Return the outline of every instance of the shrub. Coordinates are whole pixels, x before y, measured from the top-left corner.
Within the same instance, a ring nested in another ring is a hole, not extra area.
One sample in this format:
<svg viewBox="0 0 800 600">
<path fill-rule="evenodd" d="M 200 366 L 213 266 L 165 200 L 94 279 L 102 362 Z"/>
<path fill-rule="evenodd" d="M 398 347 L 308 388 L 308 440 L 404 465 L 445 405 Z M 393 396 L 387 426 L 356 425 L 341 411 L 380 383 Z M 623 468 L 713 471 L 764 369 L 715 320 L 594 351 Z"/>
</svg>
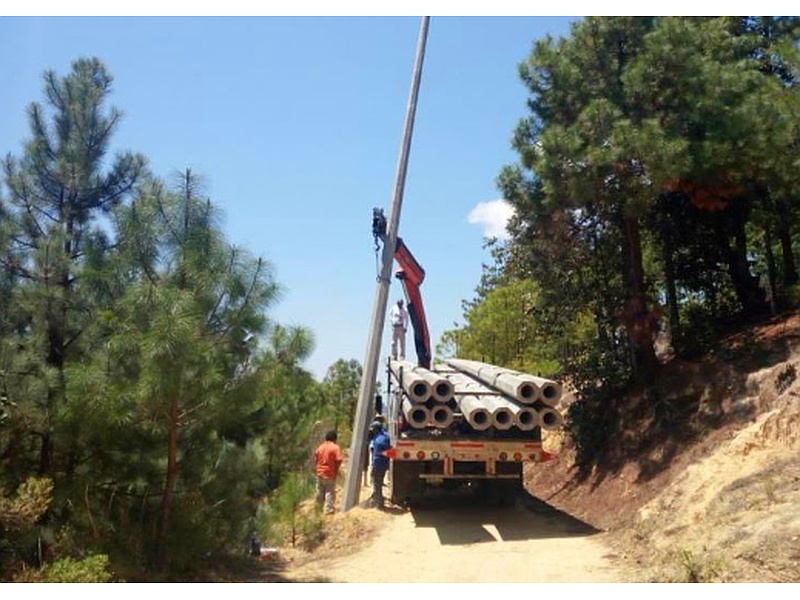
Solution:
<svg viewBox="0 0 800 600">
<path fill-rule="evenodd" d="M 681 569 L 683 583 L 705 583 L 712 582 L 719 576 L 719 565 L 707 556 L 699 556 L 686 549 L 681 549 L 678 554 L 678 559 Z"/>
<path fill-rule="evenodd" d="M 59 559 L 37 570 L 24 570 L 13 580 L 18 583 L 107 583 L 112 581 L 112 577 L 109 571 L 109 558 L 105 555 L 93 555 L 80 560 L 68 557 Z"/>
<path fill-rule="evenodd" d="M 52 500 L 53 483 L 51 479 L 30 477 L 20 485 L 13 499 L 0 496 L 0 527 L 13 532 L 23 532 L 29 529 L 42 517 L 49 507 Z"/>
</svg>

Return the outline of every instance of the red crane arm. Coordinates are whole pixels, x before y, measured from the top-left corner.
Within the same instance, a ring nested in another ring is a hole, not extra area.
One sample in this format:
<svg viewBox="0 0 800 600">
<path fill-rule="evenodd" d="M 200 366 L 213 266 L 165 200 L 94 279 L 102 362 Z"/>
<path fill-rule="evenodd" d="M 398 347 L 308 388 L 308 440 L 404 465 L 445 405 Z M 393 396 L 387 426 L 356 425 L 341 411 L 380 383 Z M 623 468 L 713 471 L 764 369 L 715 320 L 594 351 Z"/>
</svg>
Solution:
<svg viewBox="0 0 800 600">
<path fill-rule="evenodd" d="M 414 342 L 419 366 L 427 369 L 431 369 L 431 353 L 429 332 L 420 290 L 420 286 L 424 280 L 425 272 L 399 237 L 398 236 L 394 256 L 399 266 L 395 275 L 401 282 L 405 293 L 408 312 L 414 331 Z"/>
</svg>

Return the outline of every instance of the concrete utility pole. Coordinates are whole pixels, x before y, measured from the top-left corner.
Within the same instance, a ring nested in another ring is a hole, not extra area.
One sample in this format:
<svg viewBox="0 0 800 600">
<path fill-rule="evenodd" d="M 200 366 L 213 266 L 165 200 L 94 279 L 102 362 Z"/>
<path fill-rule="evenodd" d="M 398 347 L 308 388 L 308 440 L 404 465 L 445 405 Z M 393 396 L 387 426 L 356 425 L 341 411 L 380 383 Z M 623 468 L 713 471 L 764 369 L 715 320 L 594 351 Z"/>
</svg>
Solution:
<svg viewBox="0 0 800 600">
<path fill-rule="evenodd" d="M 376 377 L 385 320 L 385 315 L 395 249 L 410 147 L 430 17 L 423 17 L 421 22 L 411 88 L 396 175 L 392 205 L 387 226 L 387 233 L 383 247 L 381 272 L 378 280 L 358 401 L 353 429 L 353 438 L 351 443 L 341 510 L 348 511 L 358 503 L 361 474 L 364 469 L 365 454 L 370 412 L 374 399 Z"/>
</svg>

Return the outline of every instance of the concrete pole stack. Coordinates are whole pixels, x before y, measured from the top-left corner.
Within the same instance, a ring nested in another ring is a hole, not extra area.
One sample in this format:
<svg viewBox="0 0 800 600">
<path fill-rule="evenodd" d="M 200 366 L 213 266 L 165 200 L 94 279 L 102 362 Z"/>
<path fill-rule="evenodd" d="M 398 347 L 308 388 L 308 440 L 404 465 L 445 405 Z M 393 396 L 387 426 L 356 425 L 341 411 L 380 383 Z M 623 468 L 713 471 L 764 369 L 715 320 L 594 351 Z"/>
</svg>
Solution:
<svg viewBox="0 0 800 600">
<path fill-rule="evenodd" d="M 448 429 L 453 423 L 462 421 L 474 431 L 485 431 L 492 428 L 498 431 L 508 431 L 514 428 L 527 432 L 540 428 L 544 430 L 555 430 L 563 425 L 563 417 L 556 407 L 561 395 L 561 386 L 555 381 L 475 361 L 453 359 L 431 371 L 407 361 L 389 360 L 389 369 L 393 379 L 403 392 L 402 411 L 408 425 L 413 429 Z"/>
<path fill-rule="evenodd" d="M 521 429 L 528 431 L 538 426 L 545 430 L 555 430 L 563 426 L 563 416 L 556 408 L 563 392 L 562 386 L 556 381 L 476 361 L 460 359 L 450 359 L 445 361 L 448 366 L 481 382 L 489 389 L 511 397 L 505 400 L 514 400 L 524 406 L 515 412 L 515 425 Z"/>
<path fill-rule="evenodd" d="M 450 381 L 441 375 L 407 361 L 390 359 L 389 368 L 395 380 L 404 391 L 411 401 L 425 408 L 427 419 L 426 423 L 420 423 L 423 411 L 415 411 L 413 420 L 406 417 L 410 425 L 415 428 L 423 428 L 429 425 L 442 429 L 449 427 L 455 419 L 454 387 Z"/>
</svg>

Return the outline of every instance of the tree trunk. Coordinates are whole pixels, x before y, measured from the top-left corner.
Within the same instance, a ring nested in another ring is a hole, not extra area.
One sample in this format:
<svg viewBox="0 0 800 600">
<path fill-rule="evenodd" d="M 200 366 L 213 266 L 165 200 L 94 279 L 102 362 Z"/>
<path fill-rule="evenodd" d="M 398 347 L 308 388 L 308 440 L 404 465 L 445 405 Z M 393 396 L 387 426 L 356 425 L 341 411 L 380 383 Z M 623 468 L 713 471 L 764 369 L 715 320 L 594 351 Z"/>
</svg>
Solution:
<svg viewBox="0 0 800 600">
<path fill-rule="evenodd" d="M 666 296 L 670 331 L 670 336 L 673 340 L 681 338 L 678 302 L 671 242 L 664 239 L 663 244 L 663 250 L 664 272 Z"/>
<path fill-rule="evenodd" d="M 47 334 L 48 338 L 48 346 L 46 364 L 58 372 L 57 385 L 47 385 L 47 408 L 40 452 L 39 471 L 40 475 L 52 475 L 54 455 L 55 451 L 54 432 L 57 411 L 62 402 L 65 388 L 64 381 L 64 330 L 60 310 L 54 311 L 52 307 L 52 300 L 48 299 L 48 306 L 46 316 L 48 320 Z"/>
<path fill-rule="evenodd" d="M 758 279 L 751 274 L 747 254 L 747 238 L 745 230 L 745 224 L 746 218 L 742 211 L 733 207 L 729 215 L 734 242 L 731 246 L 726 233 L 724 236 L 727 249 L 729 272 L 735 292 L 742 308 L 747 315 L 762 314 L 766 308 L 766 297 L 764 292 L 758 284 Z"/>
<path fill-rule="evenodd" d="M 777 232 L 781 246 L 783 273 L 783 281 L 786 287 L 791 286 L 798 282 L 798 274 L 792 248 L 791 235 L 789 228 L 789 224 L 785 220 L 781 219 L 777 228 Z"/>
<path fill-rule="evenodd" d="M 770 294 L 769 302 L 770 312 L 773 317 L 777 314 L 777 279 L 775 262 L 772 247 L 772 235 L 769 221 L 765 224 L 764 235 L 764 242 L 765 256 Z"/>
<path fill-rule="evenodd" d="M 785 288 L 791 286 L 798 282 L 798 273 L 792 247 L 790 224 L 791 220 L 786 207 L 785 202 L 778 202 L 776 208 L 777 212 L 776 229 L 777 236 L 780 242 L 782 257 L 782 277 Z"/>
<path fill-rule="evenodd" d="M 656 312 L 648 310 L 645 289 L 641 245 L 640 225 L 636 217 L 623 217 L 625 248 L 626 277 L 629 285 L 629 297 L 624 312 L 624 321 L 632 349 L 634 374 L 646 385 L 653 384 L 655 375 L 656 359 L 653 341 L 657 328 L 658 316 Z"/>
<path fill-rule="evenodd" d="M 166 563 L 166 548 L 169 535 L 170 517 L 171 510 L 178 471 L 177 459 L 178 443 L 178 401 L 177 392 L 171 397 L 169 416 L 168 449 L 168 462 L 167 475 L 164 492 L 162 497 L 161 514 L 161 524 L 158 535 L 157 552 L 157 566 L 159 570 L 164 570 Z"/>
</svg>

